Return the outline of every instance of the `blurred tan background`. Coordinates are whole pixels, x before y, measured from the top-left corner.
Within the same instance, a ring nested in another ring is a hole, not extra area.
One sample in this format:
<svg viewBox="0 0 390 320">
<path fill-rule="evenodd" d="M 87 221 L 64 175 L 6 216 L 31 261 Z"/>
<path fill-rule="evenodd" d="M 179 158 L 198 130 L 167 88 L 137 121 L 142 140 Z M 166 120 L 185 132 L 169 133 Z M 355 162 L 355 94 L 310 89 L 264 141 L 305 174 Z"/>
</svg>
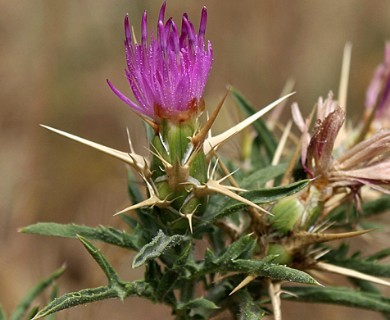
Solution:
<svg viewBox="0 0 390 320">
<path fill-rule="evenodd" d="M 139 152 L 146 153 L 143 127 L 126 106 L 111 93 L 105 82 L 106 77 L 130 95 L 123 71 L 125 67 L 122 20 L 127 11 L 138 33 L 143 8 L 149 11 L 149 29 L 154 29 L 161 1 L 143 0 L 67 0 L 1 1 L 0 38 L 0 237 L 0 302 L 8 313 L 32 285 L 65 262 L 69 268 L 59 282 L 61 293 L 106 284 L 102 272 L 92 272 L 96 265 L 77 241 L 18 234 L 17 228 L 40 221 L 73 222 L 95 226 L 100 224 L 124 227 L 119 218 L 111 215 L 127 204 L 125 167 L 121 163 L 95 151 L 62 138 L 39 127 L 43 123 L 90 139 L 118 149 L 127 150 L 126 126 L 130 131 Z M 307 111 L 319 96 L 333 90 L 337 93 L 343 47 L 347 41 L 353 42 L 353 49 L 348 107 L 355 119 L 361 111 L 366 88 L 376 65 L 383 59 L 384 42 L 390 38 L 390 2 L 382 0 L 283 1 L 279 0 L 221 0 L 199 1 L 168 0 L 167 15 L 179 20 L 182 12 L 187 11 L 197 26 L 202 5 L 206 4 L 209 12 L 207 38 L 213 42 L 214 63 L 205 94 L 208 105 L 213 107 L 224 93 L 227 83 L 236 86 L 259 108 L 276 98 L 289 77 L 295 78 L 297 93 L 294 98 Z M 170 319 L 168 309 L 130 298 L 124 304 L 118 301 L 102 302 L 60 313 L 57 319 Z M 324 319 L 351 319 L 354 313 L 348 308 L 321 306 L 309 307 L 286 302 L 285 319 Z M 128 252 L 98 244 L 125 278 L 131 280 L 142 276 L 142 270 L 131 270 L 131 257 Z M 381 319 L 374 313 L 359 311 L 360 318 Z M 229 100 L 225 108 L 224 117 L 234 108 Z"/>
</svg>

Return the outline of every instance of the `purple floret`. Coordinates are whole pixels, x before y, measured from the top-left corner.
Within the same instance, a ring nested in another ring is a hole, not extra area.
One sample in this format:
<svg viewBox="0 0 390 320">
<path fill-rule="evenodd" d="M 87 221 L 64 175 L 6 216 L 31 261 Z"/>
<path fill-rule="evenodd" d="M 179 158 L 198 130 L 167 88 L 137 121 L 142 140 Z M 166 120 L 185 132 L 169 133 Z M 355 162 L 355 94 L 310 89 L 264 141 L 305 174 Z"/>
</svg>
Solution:
<svg viewBox="0 0 390 320">
<path fill-rule="evenodd" d="M 160 11 L 157 27 L 157 40 L 152 35 L 148 43 L 147 18 L 146 10 L 143 16 L 141 24 L 141 43 L 137 43 L 132 34 L 128 16 L 125 17 L 125 43 L 127 67 L 126 75 L 137 103 L 133 102 L 117 89 L 108 81 L 109 86 L 118 97 L 138 112 L 153 119 L 156 123 L 161 119 L 167 119 L 173 121 L 185 121 L 194 114 L 198 114 L 204 108 L 202 96 L 212 63 L 212 49 L 209 40 L 206 46 L 204 37 L 207 23 L 207 11 L 205 6 L 202 11 L 199 30 L 197 34 L 186 13 L 182 18 L 181 34 L 179 34 L 177 26 L 171 18 L 164 22 L 166 3 L 164 2 Z"/>
</svg>

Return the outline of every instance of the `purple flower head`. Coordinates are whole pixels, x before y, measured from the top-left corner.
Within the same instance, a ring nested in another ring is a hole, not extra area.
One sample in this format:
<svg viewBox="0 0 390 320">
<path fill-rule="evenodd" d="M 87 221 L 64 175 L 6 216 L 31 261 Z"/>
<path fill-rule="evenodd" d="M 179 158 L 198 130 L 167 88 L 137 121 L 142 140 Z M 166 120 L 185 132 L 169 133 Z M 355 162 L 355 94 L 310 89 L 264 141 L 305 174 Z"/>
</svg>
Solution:
<svg viewBox="0 0 390 320">
<path fill-rule="evenodd" d="M 145 10 L 141 25 L 141 42 L 139 43 L 133 38 L 128 16 L 125 17 L 125 45 L 127 66 L 126 75 L 137 103 L 131 100 L 123 94 L 108 81 L 109 86 L 117 96 L 136 111 L 158 122 L 162 119 L 179 122 L 184 121 L 203 110 L 204 104 L 202 96 L 212 63 L 212 50 L 210 42 L 205 45 L 205 33 L 207 21 L 207 11 L 205 6 L 202 11 L 199 30 L 197 34 L 186 13 L 182 18 L 181 35 L 172 17 L 164 23 L 166 3 L 164 2 L 160 11 L 157 27 L 157 37 L 152 36 L 148 42 L 147 15 Z"/>
<path fill-rule="evenodd" d="M 385 111 L 390 108 L 390 42 L 387 42 L 385 46 L 384 62 L 377 66 L 370 84 L 367 90 L 366 95 L 366 99 L 365 104 L 367 108 L 372 109 L 378 104 L 377 109 L 377 114 L 382 117 Z"/>
</svg>

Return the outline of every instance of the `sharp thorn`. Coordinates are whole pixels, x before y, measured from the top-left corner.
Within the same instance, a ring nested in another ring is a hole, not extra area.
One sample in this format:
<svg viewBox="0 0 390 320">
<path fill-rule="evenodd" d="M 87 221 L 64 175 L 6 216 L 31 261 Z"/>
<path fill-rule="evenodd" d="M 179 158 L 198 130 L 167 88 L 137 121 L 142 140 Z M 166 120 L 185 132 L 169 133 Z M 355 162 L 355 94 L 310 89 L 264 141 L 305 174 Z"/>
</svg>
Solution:
<svg viewBox="0 0 390 320">
<path fill-rule="evenodd" d="M 218 135 L 210 138 L 206 139 L 203 145 L 206 156 L 211 150 L 219 148 L 223 143 L 230 139 L 264 115 L 290 96 L 294 94 L 294 92 L 278 99 L 256 113 L 249 117 L 244 120 L 233 127 Z"/>
<path fill-rule="evenodd" d="M 244 280 L 239 283 L 229 294 L 229 296 L 233 295 L 233 294 L 247 285 L 252 281 L 258 277 L 255 275 L 248 275 Z"/>
<path fill-rule="evenodd" d="M 111 148 L 105 146 L 83 138 L 77 136 L 45 125 L 40 126 L 65 137 L 72 140 L 76 141 L 105 153 L 124 162 L 128 164 L 137 170 L 137 171 L 147 175 L 147 171 L 148 171 L 146 164 L 145 166 L 146 161 L 145 158 L 135 153 L 130 154 Z"/>
<path fill-rule="evenodd" d="M 226 99 L 228 94 L 231 90 L 229 88 L 211 115 L 211 117 L 208 117 L 207 121 L 205 124 L 197 134 L 192 138 L 192 142 L 195 147 L 196 148 L 202 145 L 206 139 L 208 134 L 220 111 Z"/>
</svg>

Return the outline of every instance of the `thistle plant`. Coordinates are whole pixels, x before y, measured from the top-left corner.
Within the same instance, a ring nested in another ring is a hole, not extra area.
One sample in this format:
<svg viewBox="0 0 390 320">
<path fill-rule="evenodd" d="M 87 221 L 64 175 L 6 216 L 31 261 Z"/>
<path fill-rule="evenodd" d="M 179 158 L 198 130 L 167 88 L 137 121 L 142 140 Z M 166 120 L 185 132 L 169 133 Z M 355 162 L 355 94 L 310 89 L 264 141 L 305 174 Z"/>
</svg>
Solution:
<svg viewBox="0 0 390 320">
<path fill-rule="evenodd" d="M 91 227 L 73 224 L 39 223 L 23 228 L 22 232 L 78 239 L 106 275 L 108 284 L 65 294 L 54 299 L 41 309 L 30 312 L 30 318 L 39 319 L 71 307 L 107 299 L 125 299 L 136 296 L 169 306 L 175 319 L 259 319 L 269 316 L 282 320 L 282 300 L 337 304 L 376 311 L 388 318 L 390 314 L 390 300 L 379 291 L 384 286 L 389 286 L 390 267 L 379 262 L 390 255 L 389 248 L 367 256 L 364 252 L 350 252 L 348 238 L 371 237 L 368 232 L 381 232 L 368 227 L 367 218 L 385 212 L 390 206 L 389 190 L 390 176 L 390 132 L 382 115 L 389 111 L 389 45 L 386 45 L 386 61 L 378 67 L 368 91 L 366 112 L 355 129 L 345 125 L 348 70 L 350 51 L 347 45 L 344 56 L 339 99 L 334 99 L 331 92 L 325 100 L 320 98 L 310 115 L 303 116 L 297 103 L 292 103 L 292 120 L 286 124 L 262 121 L 262 116 L 284 106 L 293 94 L 288 92 L 258 111 L 234 88 L 230 88 L 215 108 L 208 108 L 203 95 L 213 58 L 211 43 L 205 39 L 207 16 L 206 8 L 202 9 L 199 30 L 196 31 L 187 14 L 183 14 L 180 32 L 172 18 L 165 20 L 165 2 L 159 14 L 156 34 L 149 36 L 146 11 L 141 20 L 141 37 L 138 41 L 126 15 L 125 28 L 126 76 L 135 99 L 129 98 L 108 81 L 109 87 L 145 124 L 149 139 L 149 157 L 143 157 L 134 150 L 129 132 L 129 151 L 119 151 L 50 127 L 45 128 L 119 159 L 128 166 L 129 206 L 116 213 L 116 219 L 122 219 L 127 228 L 122 230 L 107 226 Z M 120 277 L 95 244 L 90 241 L 101 241 L 136 252 L 131 268 L 145 267 L 144 279 L 130 282 Z M 213 136 L 211 129 L 228 95 L 232 96 L 238 107 L 248 118 L 219 134 Z M 224 156 L 223 145 L 244 130 L 252 130 L 254 138 L 238 136 L 245 147 L 237 158 Z M 350 286 L 339 286 L 332 283 L 331 273 L 344 275 Z M 301 136 L 290 132 L 294 122 Z M 282 135 L 278 135 L 277 128 L 282 128 Z"/>
</svg>

